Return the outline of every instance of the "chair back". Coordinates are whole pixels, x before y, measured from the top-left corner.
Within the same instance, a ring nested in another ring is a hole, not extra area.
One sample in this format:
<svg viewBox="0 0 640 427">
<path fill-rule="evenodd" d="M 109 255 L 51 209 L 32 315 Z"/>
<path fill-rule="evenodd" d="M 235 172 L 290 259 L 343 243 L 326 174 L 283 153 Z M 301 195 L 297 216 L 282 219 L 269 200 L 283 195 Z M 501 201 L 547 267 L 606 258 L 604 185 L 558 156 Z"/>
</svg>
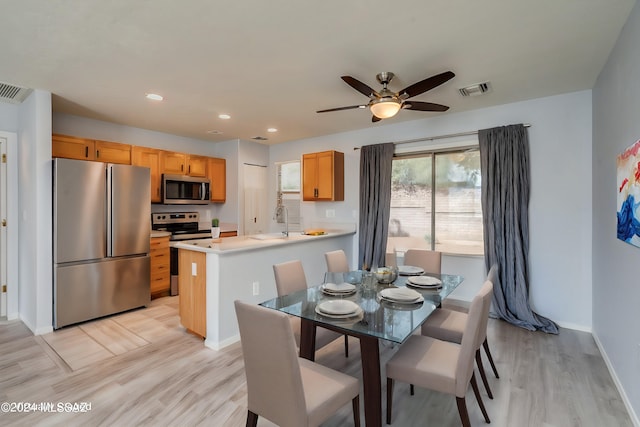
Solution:
<svg viewBox="0 0 640 427">
<path fill-rule="evenodd" d="M 404 265 L 415 266 L 423 268 L 426 272 L 440 274 L 441 272 L 441 252 L 422 249 L 408 249 L 404 255 Z"/>
<path fill-rule="evenodd" d="M 484 313 L 487 299 L 487 295 L 491 295 L 492 286 L 491 282 L 485 281 L 480 291 L 472 300 L 469 310 L 465 329 L 463 333 L 459 357 L 456 369 L 456 378 L 455 393 L 457 397 L 464 397 L 468 388 L 469 382 L 473 373 L 473 363 L 481 328 L 482 324 L 482 317 Z"/>
<path fill-rule="evenodd" d="M 278 311 L 235 300 L 234 304 L 239 327 L 247 384 L 248 410 L 280 426 L 298 426 L 307 425 L 307 413 L 299 362 L 294 338 L 287 315 Z"/>
<path fill-rule="evenodd" d="M 273 267 L 277 292 L 279 296 L 285 295 L 302 290 L 307 289 L 307 283 L 303 267 L 301 261 L 295 260 L 273 265 Z"/>
<path fill-rule="evenodd" d="M 339 273 L 345 273 L 350 271 L 348 261 L 345 252 L 342 250 L 334 250 L 336 251 L 325 252 L 325 258 L 328 272 Z"/>
<path fill-rule="evenodd" d="M 485 296 L 486 302 L 485 300 L 486 306 L 484 309 L 486 311 L 483 315 L 478 338 L 478 349 L 487 338 L 487 330 L 489 314 L 492 300 L 493 296 L 493 288 L 495 285 L 497 278 L 497 264 L 494 264 L 491 268 L 487 276 L 486 281 L 491 282 L 491 291 Z"/>
</svg>

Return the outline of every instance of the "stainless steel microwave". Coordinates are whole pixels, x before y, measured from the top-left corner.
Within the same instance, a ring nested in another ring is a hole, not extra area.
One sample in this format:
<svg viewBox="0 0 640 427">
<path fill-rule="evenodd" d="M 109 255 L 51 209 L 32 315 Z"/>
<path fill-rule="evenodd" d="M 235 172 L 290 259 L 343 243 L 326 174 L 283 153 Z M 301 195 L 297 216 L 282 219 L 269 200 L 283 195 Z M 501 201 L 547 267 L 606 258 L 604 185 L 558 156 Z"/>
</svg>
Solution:
<svg viewBox="0 0 640 427">
<path fill-rule="evenodd" d="M 183 175 L 163 174 L 162 185 L 163 204 L 209 204 L 210 182 L 209 178 L 194 177 Z"/>
</svg>

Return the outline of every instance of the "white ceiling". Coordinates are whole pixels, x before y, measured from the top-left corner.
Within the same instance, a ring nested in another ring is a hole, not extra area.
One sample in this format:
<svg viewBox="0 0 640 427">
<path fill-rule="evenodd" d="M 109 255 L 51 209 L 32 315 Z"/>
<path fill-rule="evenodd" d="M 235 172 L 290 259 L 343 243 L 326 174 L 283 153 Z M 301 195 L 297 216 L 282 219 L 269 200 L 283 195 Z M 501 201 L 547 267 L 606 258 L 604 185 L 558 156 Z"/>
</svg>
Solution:
<svg viewBox="0 0 640 427">
<path fill-rule="evenodd" d="M 1 0 L 0 27 L 0 82 L 51 91 L 54 111 L 78 115 L 116 123 L 212 141 L 265 136 L 270 144 L 450 113 L 592 88 L 631 10 L 635 0 L 341 0 L 136 0 L 85 1 Z M 315 110 L 366 103 L 368 99 L 344 83 L 339 76 L 350 75 L 379 90 L 375 75 L 382 70 L 397 74 L 390 87 L 394 91 L 449 69 L 457 76 L 442 86 L 412 99 L 450 105 L 448 113 L 436 113 L 401 110 L 396 117 L 372 124 L 370 112 L 359 109 L 319 114 Z M 494 91 L 479 97 L 462 98 L 457 88 L 490 80 Z M 161 103 L 149 101 L 143 96 L 151 91 L 166 97 Z M 228 112 L 232 118 L 223 122 L 217 115 Z M 279 133 L 267 134 L 267 127 L 278 127 Z M 212 130 L 222 131 L 221 136 L 206 133 Z"/>
</svg>

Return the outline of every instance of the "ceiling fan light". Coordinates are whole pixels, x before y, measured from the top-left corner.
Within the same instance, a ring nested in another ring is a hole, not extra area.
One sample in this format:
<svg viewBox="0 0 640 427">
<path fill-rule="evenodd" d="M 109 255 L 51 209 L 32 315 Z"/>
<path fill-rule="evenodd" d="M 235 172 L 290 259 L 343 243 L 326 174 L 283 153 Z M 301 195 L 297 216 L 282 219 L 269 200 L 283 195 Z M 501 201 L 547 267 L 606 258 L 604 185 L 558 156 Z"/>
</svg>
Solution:
<svg viewBox="0 0 640 427">
<path fill-rule="evenodd" d="M 395 101 L 391 100 L 386 101 L 382 100 L 384 101 L 377 102 L 371 105 L 370 108 L 372 114 L 381 119 L 389 118 L 395 116 L 400 109 L 401 108 L 401 104 Z"/>
</svg>

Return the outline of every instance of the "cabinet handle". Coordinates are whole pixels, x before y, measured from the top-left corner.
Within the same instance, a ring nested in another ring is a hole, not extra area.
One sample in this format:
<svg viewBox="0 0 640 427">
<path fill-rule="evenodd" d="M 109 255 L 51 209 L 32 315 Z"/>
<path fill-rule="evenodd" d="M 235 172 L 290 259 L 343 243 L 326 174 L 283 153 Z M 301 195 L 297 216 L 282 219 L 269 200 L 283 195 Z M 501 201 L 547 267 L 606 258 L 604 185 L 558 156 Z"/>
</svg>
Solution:
<svg viewBox="0 0 640 427">
<path fill-rule="evenodd" d="M 88 146 L 85 146 L 85 157 L 88 158 Z"/>
<path fill-rule="evenodd" d="M 316 188 L 314 188 L 314 197 L 317 198 L 318 196 L 318 189 Z"/>
<path fill-rule="evenodd" d="M 184 166 L 185 165 L 181 164 L 181 171 L 184 171 Z"/>
<path fill-rule="evenodd" d="M 190 170 L 191 168 L 189 164 L 188 169 L 188 174 L 190 174 Z"/>
<path fill-rule="evenodd" d="M 97 150 L 96 153 L 96 158 L 99 158 L 100 154 L 99 155 L 99 150 Z"/>
</svg>

